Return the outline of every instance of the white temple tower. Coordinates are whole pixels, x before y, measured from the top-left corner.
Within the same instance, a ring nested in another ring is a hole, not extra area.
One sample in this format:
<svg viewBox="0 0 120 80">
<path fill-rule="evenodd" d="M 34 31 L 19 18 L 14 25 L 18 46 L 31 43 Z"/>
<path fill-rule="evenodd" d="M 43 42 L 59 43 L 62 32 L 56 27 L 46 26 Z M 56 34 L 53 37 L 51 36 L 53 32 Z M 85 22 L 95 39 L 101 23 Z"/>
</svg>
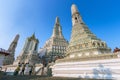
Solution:
<svg viewBox="0 0 120 80">
<path fill-rule="evenodd" d="M 39 63 L 39 58 L 37 50 L 38 52 L 38 46 L 39 40 L 37 39 L 36 38 L 34 33 L 32 36 L 27 38 L 24 46 L 20 54 L 17 58 L 14 63 L 15 64 L 17 65 L 19 63 L 28 63 L 32 64 Z"/>
<path fill-rule="evenodd" d="M 89 29 L 83 21 L 81 16 L 80 15 L 80 14 L 75 4 L 73 4 L 71 8 L 72 18 L 72 32 L 70 42 L 67 50 L 67 54 L 70 56 L 87 56 L 100 54 L 109 53 L 111 52 L 111 49 L 107 47 L 107 44 L 103 41 L 96 37 Z"/>
<path fill-rule="evenodd" d="M 68 47 L 68 43 L 65 39 L 62 33 L 62 29 L 60 23 L 60 21 L 58 17 L 57 16 L 55 22 L 52 35 L 46 42 L 43 49 L 46 50 L 45 55 L 45 57 L 49 60 L 47 61 L 52 61 L 56 59 L 57 58 L 63 58 L 65 56 L 67 45 Z M 41 52 L 40 52 L 40 54 L 44 54 Z M 40 50 L 42 51 L 44 50 Z"/>
<path fill-rule="evenodd" d="M 6 56 L 3 62 L 3 65 L 8 65 L 13 64 L 14 60 L 15 60 L 14 55 L 15 57 L 15 49 L 16 49 L 19 38 L 19 34 L 17 34 L 14 39 L 10 45 L 8 49 L 8 53 L 9 51 L 10 55 Z"/>
</svg>

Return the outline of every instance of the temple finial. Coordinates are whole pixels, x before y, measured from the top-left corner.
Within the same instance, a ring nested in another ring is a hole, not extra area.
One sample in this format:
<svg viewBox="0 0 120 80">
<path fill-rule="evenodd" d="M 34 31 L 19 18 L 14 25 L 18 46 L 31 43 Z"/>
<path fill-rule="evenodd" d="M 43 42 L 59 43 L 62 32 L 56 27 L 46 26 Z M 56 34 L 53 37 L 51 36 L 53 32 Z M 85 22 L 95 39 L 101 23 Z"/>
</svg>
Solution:
<svg viewBox="0 0 120 80">
<path fill-rule="evenodd" d="M 31 37 L 34 38 L 35 38 L 35 32 L 34 32 Z"/>
<path fill-rule="evenodd" d="M 55 24 L 59 24 L 60 23 L 59 18 L 57 15 L 56 19 Z"/>
<path fill-rule="evenodd" d="M 74 4 L 72 4 L 71 9 L 72 15 L 76 13 L 80 13 L 79 12 L 76 5 Z"/>
<path fill-rule="evenodd" d="M 15 37 L 14 42 L 18 42 L 20 35 L 18 33 Z"/>
<path fill-rule="evenodd" d="M 52 37 L 63 37 L 62 32 L 62 30 L 60 24 L 59 17 L 56 17 L 55 22 L 54 28 L 53 31 Z"/>
</svg>

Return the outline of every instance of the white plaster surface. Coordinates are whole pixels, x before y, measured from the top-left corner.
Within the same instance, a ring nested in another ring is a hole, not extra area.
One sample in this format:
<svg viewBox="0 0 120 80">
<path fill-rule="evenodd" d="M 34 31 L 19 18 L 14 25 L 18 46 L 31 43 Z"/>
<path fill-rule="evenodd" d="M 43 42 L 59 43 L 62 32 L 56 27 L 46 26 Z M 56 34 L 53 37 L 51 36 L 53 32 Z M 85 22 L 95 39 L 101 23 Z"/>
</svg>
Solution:
<svg viewBox="0 0 120 80">
<path fill-rule="evenodd" d="M 116 58 L 114 59 L 95 60 L 88 61 L 74 62 L 67 62 L 57 63 L 53 66 L 52 71 L 53 76 L 62 77 L 76 77 L 89 78 L 104 79 L 115 79 L 119 80 L 120 78 L 120 58 Z"/>
</svg>

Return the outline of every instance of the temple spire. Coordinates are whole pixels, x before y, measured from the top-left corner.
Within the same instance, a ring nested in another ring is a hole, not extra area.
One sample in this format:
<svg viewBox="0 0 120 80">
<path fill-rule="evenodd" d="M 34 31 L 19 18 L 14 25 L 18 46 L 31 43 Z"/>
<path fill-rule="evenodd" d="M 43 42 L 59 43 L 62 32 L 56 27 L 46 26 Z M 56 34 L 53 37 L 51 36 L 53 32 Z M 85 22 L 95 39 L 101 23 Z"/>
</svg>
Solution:
<svg viewBox="0 0 120 80">
<path fill-rule="evenodd" d="M 76 13 L 79 13 L 77 8 L 75 4 L 72 4 L 71 10 L 72 14 L 72 15 Z"/>
<path fill-rule="evenodd" d="M 59 17 L 56 17 L 55 19 L 55 23 L 54 24 L 52 36 L 47 40 L 45 44 L 43 49 L 40 50 L 40 55 L 45 57 L 44 58 L 44 59 L 47 64 L 52 61 L 55 61 L 56 59 L 56 57 L 63 58 L 65 55 L 66 49 L 68 45 L 68 43 L 64 37 L 62 33 L 62 30 L 60 22 Z"/>
<path fill-rule="evenodd" d="M 14 39 L 12 43 L 10 45 L 8 49 L 8 51 L 14 53 L 15 51 L 15 49 L 17 45 L 19 38 L 19 34 L 17 34 Z"/>
<path fill-rule="evenodd" d="M 56 17 L 55 25 L 56 24 L 60 24 L 59 17 Z"/>
<path fill-rule="evenodd" d="M 56 17 L 55 23 L 53 31 L 52 37 L 59 37 L 63 38 L 62 31 L 60 23 L 59 17 Z"/>
<path fill-rule="evenodd" d="M 21 63 L 28 63 L 28 61 L 30 65 L 31 64 L 35 63 L 39 60 L 38 57 L 37 52 L 39 41 L 35 36 L 35 33 L 33 33 L 32 36 L 28 37 L 25 42 L 24 46 L 20 54 L 14 62 L 13 64 L 16 65 L 20 62 Z M 27 57 L 24 57 L 25 56 Z"/>
<path fill-rule="evenodd" d="M 69 56 L 73 55 L 73 54 L 82 56 L 86 56 L 99 54 L 108 53 L 111 51 L 109 47 L 107 47 L 107 44 L 103 41 L 96 37 L 95 34 L 92 33 L 82 20 L 82 17 L 80 15 L 80 13 L 79 13 L 77 8 L 75 4 L 74 3 L 71 7 L 72 21 L 72 32 L 71 37 L 68 48 L 67 49 L 67 54 L 69 54 Z"/>
<path fill-rule="evenodd" d="M 14 60 L 15 60 L 14 55 L 15 57 L 15 49 L 16 49 L 19 38 L 19 34 L 17 34 L 12 42 L 9 47 L 8 50 L 10 53 L 10 55 L 5 57 L 4 61 L 3 62 L 4 65 L 8 65 L 13 64 Z"/>
<path fill-rule="evenodd" d="M 73 26 L 78 23 L 80 23 L 78 24 L 84 23 L 82 19 L 82 17 L 81 17 L 76 5 L 74 4 L 72 4 L 71 8 L 72 20 L 72 24 Z"/>
<path fill-rule="evenodd" d="M 31 37 L 32 38 L 37 38 L 35 36 L 35 32 L 34 32 Z"/>
</svg>

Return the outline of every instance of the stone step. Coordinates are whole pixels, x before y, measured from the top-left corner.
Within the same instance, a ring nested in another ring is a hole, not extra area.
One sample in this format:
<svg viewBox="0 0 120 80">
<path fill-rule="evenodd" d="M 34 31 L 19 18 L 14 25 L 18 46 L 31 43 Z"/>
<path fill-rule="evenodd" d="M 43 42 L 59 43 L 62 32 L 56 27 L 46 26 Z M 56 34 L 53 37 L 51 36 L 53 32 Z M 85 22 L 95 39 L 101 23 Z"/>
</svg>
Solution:
<svg viewBox="0 0 120 80">
<path fill-rule="evenodd" d="M 71 78 L 69 77 L 69 78 L 66 78 L 66 77 L 47 77 L 47 76 L 37 76 L 37 75 L 31 75 L 31 76 L 27 76 L 25 75 L 25 76 L 18 75 L 18 76 L 2 76 L 0 77 L 0 80 L 86 80 L 86 79 L 80 79 L 80 78 Z M 95 79 L 89 79 L 89 80 L 95 80 Z M 88 79 L 87 79 L 88 80 Z"/>
</svg>

